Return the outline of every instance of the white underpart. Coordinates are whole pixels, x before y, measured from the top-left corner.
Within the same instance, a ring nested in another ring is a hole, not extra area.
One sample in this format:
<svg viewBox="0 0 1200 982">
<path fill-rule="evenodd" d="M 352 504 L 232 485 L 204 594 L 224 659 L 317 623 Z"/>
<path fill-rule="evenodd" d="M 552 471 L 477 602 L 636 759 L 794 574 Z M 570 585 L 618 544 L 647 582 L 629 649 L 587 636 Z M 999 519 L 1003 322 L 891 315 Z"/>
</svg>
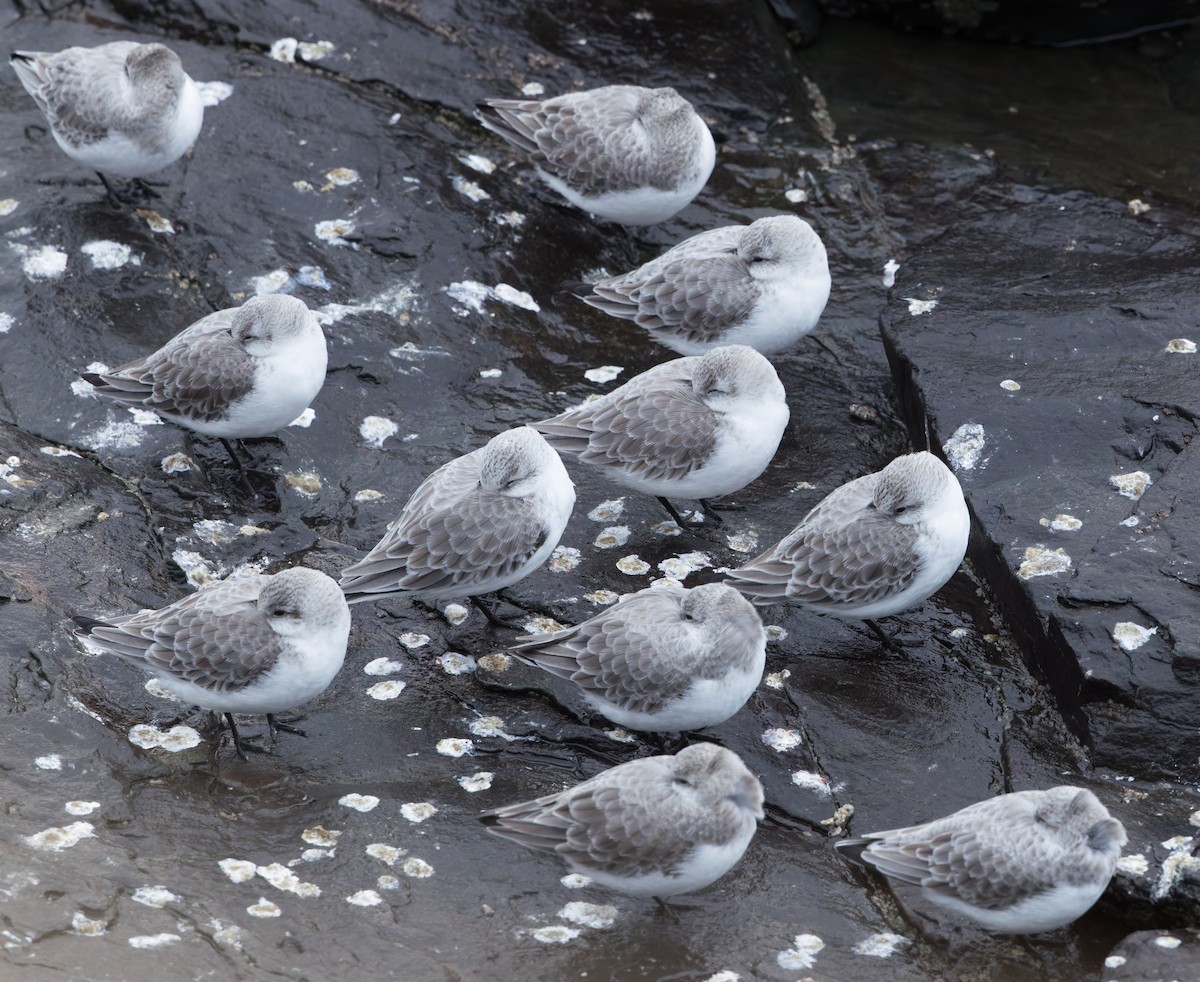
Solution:
<svg viewBox="0 0 1200 982">
<path fill-rule="evenodd" d="M 253 388 L 245 397 L 229 405 L 223 418 L 206 422 L 176 417 L 169 414 L 162 415 L 202 434 L 227 438 L 250 438 L 269 435 L 285 427 L 300 416 L 324 384 L 328 358 L 325 337 L 319 326 L 288 339 L 276 342 L 269 353 L 257 358 Z"/>
<path fill-rule="evenodd" d="M 701 889 L 725 874 L 741 859 L 756 829 L 756 823 L 751 815 L 742 830 L 725 845 L 704 844 L 697 846 L 678 869 L 675 876 L 657 872 L 630 877 L 613 875 L 593 868 L 580 867 L 578 871 L 583 872 L 599 885 L 637 896 L 668 897 Z"/>
<path fill-rule="evenodd" d="M 547 184 L 575 206 L 600 218 L 620 224 L 636 226 L 657 224 L 671 217 L 691 202 L 707 182 L 715 163 L 715 145 L 707 126 L 696 116 L 692 118 L 702 140 L 696 178 L 671 190 L 644 188 L 586 196 L 569 187 L 562 180 L 538 168 L 538 173 Z"/>
<path fill-rule="evenodd" d="M 180 157 L 192 146 L 199 134 L 203 120 L 204 102 L 196 83 L 186 75 L 176 114 L 170 125 L 169 137 L 157 152 L 150 153 L 122 134 L 112 131 L 104 138 L 94 143 L 75 147 L 63 140 L 56 131 L 52 131 L 56 141 L 67 155 L 87 167 L 105 174 L 126 178 L 144 177 L 168 166 Z"/>
<path fill-rule="evenodd" d="M 750 667 L 742 672 L 731 672 L 719 679 L 696 679 L 683 696 L 661 707 L 653 713 L 623 708 L 590 692 L 582 692 L 585 701 L 612 722 L 626 729 L 647 732 L 681 732 L 699 729 L 726 721 L 745 705 L 761 681 L 765 664 L 765 646 Z"/>
<path fill-rule="evenodd" d="M 776 452 L 790 415 L 784 399 L 766 398 L 752 401 L 744 397 L 728 412 L 722 412 L 727 407 L 714 403 L 712 408 L 721 415 L 714 452 L 704 463 L 682 477 L 649 478 L 617 468 L 604 468 L 604 472 L 614 481 L 651 495 L 697 499 L 718 497 L 740 490 L 761 475 Z"/>
<path fill-rule="evenodd" d="M 1089 909 L 1100 897 L 1107 885 L 1107 880 L 1101 883 L 1078 886 L 1060 885 L 1004 908 L 991 910 L 968 904 L 960 899 L 931 891 L 922 891 L 923 895 L 933 902 L 967 917 L 993 931 L 1009 934 L 1033 934 L 1051 930 L 1074 921 Z"/>
</svg>

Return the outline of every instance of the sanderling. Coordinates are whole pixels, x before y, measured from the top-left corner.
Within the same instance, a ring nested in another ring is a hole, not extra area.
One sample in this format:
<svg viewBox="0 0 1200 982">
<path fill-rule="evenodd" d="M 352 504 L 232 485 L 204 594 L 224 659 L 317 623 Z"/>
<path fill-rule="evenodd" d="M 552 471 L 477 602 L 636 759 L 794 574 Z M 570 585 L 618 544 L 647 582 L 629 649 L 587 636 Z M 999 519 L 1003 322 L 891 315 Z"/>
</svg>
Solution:
<svg viewBox="0 0 1200 982">
<path fill-rule="evenodd" d="M 164 168 L 182 156 L 196 140 L 202 125 L 203 101 L 196 83 L 185 73 L 177 54 L 163 45 L 119 41 L 92 48 L 72 47 L 59 52 L 13 52 L 10 61 L 20 80 L 47 118 L 55 140 L 68 156 L 98 172 L 110 195 L 115 196 L 105 174 L 137 179 Z"/>
<path fill-rule="evenodd" d="M 795 216 L 783 215 L 759 219 L 748 226 L 730 226 L 699 233 L 631 272 L 597 281 L 590 296 L 582 297 L 587 303 L 614 316 L 633 320 L 657 341 L 684 355 L 699 355 L 721 344 L 746 344 L 766 355 L 787 348 L 813 330 L 828 300 L 831 282 L 825 246 L 807 222 Z"/>
<path fill-rule="evenodd" d="M 103 620 L 77 616 L 74 634 L 157 677 L 165 688 L 184 701 L 225 715 L 239 756 L 245 755 L 232 714 L 265 714 L 273 737 L 276 729 L 292 730 L 275 720 L 274 714 L 297 707 L 325 691 L 344 662 L 350 626 L 350 611 L 340 590 L 330 577 L 314 569 L 299 567 L 273 574 L 238 576 L 215 583 L 166 607 Z"/>
<path fill-rule="evenodd" d="M 730 572 L 728 582 L 760 606 L 781 602 L 797 603 L 823 614 L 869 621 L 894 614 L 921 603 L 943 586 L 960 566 L 966 550 L 970 520 L 960 484 L 952 472 L 933 454 L 923 451 L 896 458 L 882 470 L 843 484 L 817 504 L 788 536 L 750 562 Z"/>
<path fill-rule="evenodd" d="M 510 652 L 555 676 L 575 682 L 587 704 L 617 725 L 628 729 L 657 732 L 694 730 L 726 721 L 746 703 L 763 677 L 766 637 L 758 611 L 736 590 L 718 582 L 689 589 L 669 581 L 634 593 L 579 625 L 547 635 L 520 637 Z"/>
<path fill-rule="evenodd" d="M 715 162 L 715 146 L 707 126 L 688 101 L 671 88 L 649 89 L 637 86 L 614 85 L 539 101 L 489 100 L 477 115 L 483 125 L 529 155 L 543 180 L 572 204 L 600 218 L 626 225 L 649 225 L 664 221 L 691 202 L 708 180 Z"/>
<path fill-rule="evenodd" d="M 1077 919 L 1097 901 L 1110 881 L 1127 838 L 1123 824 L 1113 817 L 1090 790 L 1060 785 L 1051 789 L 1015 792 L 982 801 L 924 825 L 879 832 L 835 843 L 837 850 L 899 882 L 922 886 L 924 897 L 999 933 L 1028 934 L 1051 930 Z"/>
<path fill-rule="evenodd" d="M 638 896 L 668 897 L 701 889 L 725 874 L 743 855 L 763 814 L 762 785 L 734 752 L 713 744 L 701 743 L 686 747 L 677 754 L 640 758 L 615 766 L 580 784 L 545 797 L 484 812 L 482 817 L 491 832 L 526 847 L 558 853 L 574 872 L 584 874 L 602 886 Z"/>
<path fill-rule="evenodd" d="M 268 436 L 297 418 L 317 394 L 324 383 L 327 364 L 327 344 L 320 324 L 301 299 L 283 295 L 267 295 L 248 299 L 241 307 L 218 310 L 191 325 L 154 353 L 110 371 L 82 374 L 97 394 L 128 405 L 145 407 L 190 430 L 227 440 Z M 226 441 L 226 447 L 236 463 L 237 458 Z"/>
<path fill-rule="evenodd" d="M 789 418 L 784 389 L 773 366 L 759 353 L 745 345 L 730 345 L 698 356 L 679 358 L 656 366 L 597 400 L 532 425 L 558 450 L 572 453 L 613 480 L 635 490 L 656 496 L 678 524 L 685 524 L 667 498 L 671 496 L 700 500 L 706 514 L 719 524 L 720 519 L 704 499 L 730 494 L 746 486 L 763 472 L 776 451 Z"/>
<path fill-rule="evenodd" d="M 535 430 L 524 425 L 496 435 L 483 447 L 443 465 L 418 487 L 377 545 L 363 559 L 344 570 L 339 581 L 350 604 L 395 596 L 435 599 L 469 597 L 493 623 L 500 623 L 477 596 L 503 589 L 538 569 L 555 549 L 573 510 L 576 492 L 559 456 Z"/>
</svg>

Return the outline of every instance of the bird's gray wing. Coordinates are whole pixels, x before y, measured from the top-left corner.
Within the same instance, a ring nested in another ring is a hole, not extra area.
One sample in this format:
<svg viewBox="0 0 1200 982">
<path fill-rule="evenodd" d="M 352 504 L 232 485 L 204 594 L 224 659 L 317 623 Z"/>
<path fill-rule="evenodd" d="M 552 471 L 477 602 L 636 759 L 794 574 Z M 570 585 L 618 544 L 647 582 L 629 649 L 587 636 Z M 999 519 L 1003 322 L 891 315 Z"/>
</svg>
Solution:
<svg viewBox="0 0 1200 982">
<path fill-rule="evenodd" d="M 73 146 L 85 146 L 105 138 L 111 129 L 125 132 L 135 129 L 148 108 L 142 101 L 147 93 L 134 101 L 125 74 L 125 59 L 135 46 L 133 42 L 119 42 L 92 49 L 69 48 L 57 53 L 17 52 L 11 61 L 26 89 L 33 97 L 61 138 Z"/>
<path fill-rule="evenodd" d="M 244 397 L 253 388 L 255 365 L 252 358 L 232 335 L 230 325 L 234 309 L 215 312 L 194 324 L 155 352 L 107 372 L 83 374 L 83 378 L 92 384 L 97 394 L 120 402 L 202 422 L 208 422 L 223 417 L 229 406 Z"/>
<path fill-rule="evenodd" d="M 574 865 L 620 877 L 677 870 L 704 839 L 705 823 L 688 814 L 675 789 L 670 768 L 661 758 L 645 758 L 612 769 L 562 793 L 484 813 L 491 821 L 489 831 L 527 847 L 557 852 Z"/>
<path fill-rule="evenodd" d="M 723 332 L 745 320 L 750 314 L 762 291 L 736 252 L 745 226 L 729 226 L 693 236 L 658 258 L 626 274 L 597 281 L 593 286 L 593 294 L 584 298 L 585 302 L 612 315 L 634 320 L 638 325 L 650 331 L 681 337 L 696 343 L 710 343 L 719 339 Z"/>
<path fill-rule="evenodd" d="M 95 624 L 75 632 L 122 659 L 159 675 L 168 675 L 221 693 L 240 690 L 274 665 L 282 653 L 282 643 L 259 611 L 256 602 L 264 577 L 246 577 L 226 581 L 189 596 L 161 610 L 144 612 Z"/>
<path fill-rule="evenodd" d="M 533 425 L 555 449 L 577 454 L 580 460 L 598 467 L 615 469 L 645 480 L 680 479 L 702 466 L 716 449 L 716 415 L 696 397 L 690 380 L 695 358 L 674 359 L 648 371 L 603 398 Z"/>
<path fill-rule="evenodd" d="M 480 114 L 482 124 L 528 154 L 535 165 L 585 196 L 630 190 L 652 183 L 660 177 L 648 158 L 649 140 L 637 119 L 638 89 L 626 86 L 611 86 L 585 97 L 565 96 L 544 101 L 488 100 L 491 114 Z"/>
<path fill-rule="evenodd" d="M 762 605 L 790 599 L 808 603 L 863 604 L 889 596 L 905 588 L 922 569 L 914 550 L 919 536 L 914 528 L 899 524 L 868 507 L 874 491 L 875 475 L 866 475 L 839 488 L 816 506 L 790 535 L 752 561 L 731 572 L 728 582 Z"/>
<path fill-rule="evenodd" d="M 629 597 L 576 627 L 547 636 L 522 636 L 511 650 L 522 658 L 560 678 L 569 679 L 586 692 L 633 712 L 651 712 L 686 693 L 696 679 L 686 655 L 680 620 L 683 588 L 666 585 Z"/>
<path fill-rule="evenodd" d="M 451 462 L 428 478 L 410 498 L 399 518 L 390 526 L 386 534 L 364 559 L 343 571 L 340 583 L 349 596 L 377 593 L 441 591 L 507 575 L 525 565 L 545 542 L 549 531 L 534 502 L 525 498 L 514 498 L 478 485 L 479 459 L 479 450 Z"/>
</svg>

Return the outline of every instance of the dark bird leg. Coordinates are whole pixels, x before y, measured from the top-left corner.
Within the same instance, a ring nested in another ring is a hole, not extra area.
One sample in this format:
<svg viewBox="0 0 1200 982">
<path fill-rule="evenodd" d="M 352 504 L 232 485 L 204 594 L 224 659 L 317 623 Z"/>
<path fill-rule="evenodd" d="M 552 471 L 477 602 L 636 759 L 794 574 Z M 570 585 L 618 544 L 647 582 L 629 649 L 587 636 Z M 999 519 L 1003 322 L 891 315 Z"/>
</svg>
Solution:
<svg viewBox="0 0 1200 982">
<path fill-rule="evenodd" d="M 257 495 L 250 483 L 248 475 L 241 461 L 237 455 L 232 445 L 227 439 L 220 437 L 219 440 L 225 448 L 236 468 L 238 472 L 245 490 L 251 495 L 257 497 Z"/>
<path fill-rule="evenodd" d="M 670 918 L 672 922 L 679 923 L 680 919 L 678 914 L 665 898 L 657 896 L 653 898 L 657 905 L 657 914 Z"/>
<path fill-rule="evenodd" d="M 723 525 L 723 519 L 719 512 L 737 512 L 746 511 L 745 506 L 732 503 L 718 503 L 714 502 L 710 499 L 699 499 L 699 503 L 705 516 L 715 525 Z"/>
<path fill-rule="evenodd" d="M 109 200 L 113 205 L 119 208 L 125 208 L 125 203 L 119 196 L 112 185 L 103 173 L 96 171 L 97 175 L 106 189 Z"/>
<path fill-rule="evenodd" d="M 682 528 L 695 528 L 698 523 L 691 522 L 687 522 L 682 518 L 680 514 L 668 500 L 667 498 L 658 495 L 657 499 L 662 505 L 676 524 Z"/>
<path fill-rule="evenodd" d="M 277 732 L 285 732 L 303 737 L 307 737 L 307 732 L 290 724 L 290 723 L 277 720 L 274 714 L 266 714 L 267 721 L 272 745 L 277 741 Z"/>
<path fill-rule="evenodd" d="M 224 715 L 231 734 L 238 757 L 243 761 L 247 761 L 246 752 L 248 750 L 255 753 L 264 753 L 264 749 L 247 744 L 242 741 L 239 735 L 232 713 L 226 712 Z"/>
<path fill-rule="evenodd" d="M 898 654 L 904 654 L 904 647 L 897 641 L 893 635 L 889 635 L 881 629 L 876 621 L 869 619 L 864 619 L 864 622 L 875 636 L 881 641 L 886 648 Z"/>
<path fill-rule="evenodd" d="M 472 604 L 485 616 L 491 626 L 501 628 L 513 630 L 522 630 L 522 626 L 513 622 L 504 620 L 500 618 L 477 596 L 472 596 L 468 598 Z"/>
<path fill-rule="evenodd" d="M 141 178 L 134 178 L 131 183 L 132 187 L 138 195 L 144 198 L 160 198 L 161 196 L 157 191 L 152 188 L 150 184 L 145 181 Z"/>
</svg>

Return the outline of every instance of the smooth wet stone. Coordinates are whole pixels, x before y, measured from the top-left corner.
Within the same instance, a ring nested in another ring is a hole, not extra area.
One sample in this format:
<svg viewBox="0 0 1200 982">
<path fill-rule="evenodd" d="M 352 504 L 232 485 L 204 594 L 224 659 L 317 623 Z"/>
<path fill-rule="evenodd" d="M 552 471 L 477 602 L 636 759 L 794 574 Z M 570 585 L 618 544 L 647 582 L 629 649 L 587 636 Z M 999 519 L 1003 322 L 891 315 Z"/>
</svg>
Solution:
<svg viewBox="0 0 1200 982">
<path fill-rule="evenodd" d="M 977 446 L 967 459 L 950 450 L 981 533 L 969 554 L 1005 608 L 1028 662 L 1047 678 L 1069 723 L 1093 750 L 1093 762 L 1122 774 L 1196 782 L 1200 777 L 1200 732 L 1194 726 L 1200 648 L 1193 562 L 1200 553 L 1200 458 L 1193 442 L 1200 405 L 1200 383 L 1190 359 L 1165 350 L 1200 314 L 1200 295 L 1192 271 L 1200 259 L 1194 218 L 1162 208 L 1153 222 L 1132 216 L 1117 204 L 1080 193 L 1055 195 L 1013 187 L 1008 207 L 960 224 L 919 251 L 902 267 L 881 324 L 910 429 L 919 437 L 927 414 L 934 443 L 954 443 L 965 425 L 978 428 Z M 1113 633 L 1122 622 L 1158 629 L 1135 651 L 1122 650 Z M 1029 547 L 1065 554 L 1071 561 L 1041 571 L 1026 565 Z M 1138 499 L 1122 493 L 1115 477 L 1144 471 Z M 936 309 L 915 318 L 906 297 L 937 297 Z M 1049 520 L 1064 512 L 1081 518 L 1079 528 L 1057 531 Z M 996 384 L 1008 376 L 1020 377 L 1021 390 L 1010 394 Z"/>
<path fill-rule="evenodd" d="M 5 957 L 74 976 L 127 977 L 131 964 L 200 975 L 327 974 L 340 964 L 379 978 L 552 977 L 782 972 L 776 959 L 803 934 L 815 974 L 908 981 L 1001 965 L 1015 978 L 1095 970 L 1126 921 L 1082 927 L 1024 951 L 981 937 L 964 953 L 928 949 L 917 930 L 885 960 L 858 952 L 863 941 L 897 929 L 888 896 L 856 877 L 828 846 L 829 834 L 903 824 L 947 812 L 1011 784 L 1090 783 L 1136 832 L 1146 871 L 1123 875 L 1114 891 L 1119 911 L 1131 883 L 1149 897 L 1193 807 L 1148 824 L 1161 799 L 1123 799 L 1128 786 L 1085 777 L 1088 763 L 965 570 L 936 599 L 889 625 L 906 648 L 894 656 L 858 627 L 779 606 L 765 684 L 740 716 L 702 735 L 735 748 L 767 785 L 769 811 L 743 864 L 713 889 L 683 899 L 681 921 L 665 928 L 652 907 L 599 890 L 567 891 L 558 860 L 500 847 L 475 820 L 481 809 L 554 791 L 619 762 L 672 748 L 671 740 L 616 733 L 558 686 L 497 654 L 512 640 L 473 613 L 463 621 L 401 600 L 357 606 L 346 669 L 303 714 L 307 740 L 282 733 L 273 752 L 241 763 L 203 715 L 151 696 L 135 668 L 83 655 L 70 638 L 68 616 L 158 606 L 242 565 L 309 563 L 334 574 L 374 543 L 428 471 L 503 428 L 550 415 L 595 390 L 587 370 L 619 364 L 628 378 L 667 357 L 637 329 L 584 306 L 574 295 L 597 270 L 620 271 L 701 229 L 785 209 L 810 217 L 829 242 L 836 291 L 815 335 L 778 359 L 794 420 L 767 475 L 738 495 L 726 528 L 663 534 L 661 508 L 574 467 L 580 502 L 563 542 L 579 563 L 514 585 L 500 614 L 573 623 L 595 613 L 594 601 L 644 586 L 672 556 L 704 551 L 718 568 L 745 560 L 727 542 L 770 544 L 827 492 L 909 448 L 876 327 L 884 264 L 982 208 L 970 194 L 995 182 L 998 164 L 967 147 L 862 146 L 849 138 L 870 112 L 828 105 L 842 70 L 860 79 L 864 45 L 829 48 L 839 68 L 820 67 L 820 44 L 796 59 L 764 8 L 719 2 L 536 7 L 496 4 L 117 2 L 21 18 L 5 37 L 20 49 L 87 44 L 136 33 L 168 38 L 195 77 L 232 85 L 189 157 L 153 179 L 162 198 L 123 213 L 37 129 L 37 111 L 11 77 L 0 93 L 12 125 L 0 234 L 68 256 L 61 279 L 31 281 L 18 260 L 0 265 L 0 415 L 18 479 L 38 482 L 0 500 L 0 620 L 18 656 L 0 729 L 0 789 L 19 836 L 70 824 L 64 802 L 100 799 L 94 834 L 61 853 L 18 855 L 0 910 L 18 937 Z M 330 343 L 330 375 L 309 419 L 252 446 L 251 496 L 217 445 L 144 421 L 71 391 L 79 370 L 98 358 L 111 365 L 151 350 L 194 318 L 264 288 L 289 290 L 319 311 Z M 619 79 L 679 86 L 712 121 L 721 150 L 711 186 L 672 222 L 631 235 L 561 206 L 522 159 L 485 134 L 471 115 L 476 101 L 542 84 L 547 94 Z M 621 946 L 601 945 L 587 927 L 563 945 L 533 938 L 574 901 L 618 907 Z M 141 723 L 194 725 L 203 740 L 184 755 L 139 750 L 124 735 Z M 373 700 L 360 669 L 381 659 L 401 662 L 402 697 Z M 162 884 L 185 901 L 171 916 L 135 902 L 112 884 Z M 127 245 L 142 265 L 96 270 L 82 247 L 97 240 Z M 391 419 L 398 430 L 375 448 L 360 436 L 365 417 Z M 314 856 L 304 832 L 320 826 L 342 832 L 329 855 Z M 614 524 L 630 529 L 618 555 L 591 545 Z M 785 755 L 761 741 L 778 729 L 802 737 Z M 444 672 L 448 652 L 477 660 L 477 672 Z M 416 826 L 400 809 L 427 801 L 438 813 Z M 448 758 L 437 745 L 470 735 L 471 753 Z M 15 540 L 22 522 L 38 522 L 58 534 Z M 278 890 L 285 869 L 321 893 Z M 171 947 L 130 949 L 129 939 L 168 936 Z M 634 552 L 648 568 L 635 577 L 614 564 Z M 108 932 L 79 940 L 80 911 Z M 197 466 L 166 474 L 161 461 L 184 454 Z M 268 53 L 285 38 L 297 41 L 291 63 Z M 379 800 L 368 812 L 339 804 L 353 794 Z M 890 37 L 868 46 L 874 62 L 895 49 Z M 262 720 L 246 719 L 242 732 L 266 738 Z M 236 883 L 219 865 L 229 859 L 248 876 Z M 82 455 L 36 458 L 51 444 Z M 53 752 L 63 766 L 44 771 L 34 761 Z M 377 888 L 380 904 L 346 903 Z"/>
</svg>

